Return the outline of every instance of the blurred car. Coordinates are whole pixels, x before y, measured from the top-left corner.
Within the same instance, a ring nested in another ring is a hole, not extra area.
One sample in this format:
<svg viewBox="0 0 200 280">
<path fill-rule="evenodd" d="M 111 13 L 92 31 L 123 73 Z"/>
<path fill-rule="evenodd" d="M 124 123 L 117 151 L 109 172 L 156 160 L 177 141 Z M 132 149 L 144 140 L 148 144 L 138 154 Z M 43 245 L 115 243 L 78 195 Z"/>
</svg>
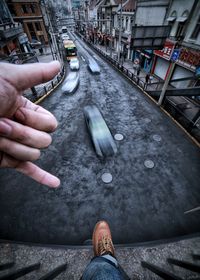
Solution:
<svg viewBox="0 0 200 280">
<path fill-rule="evenodd" d="M 87 126 L 91 136 L 92 142 L 93 142 L 96 153 L 99 157 L 103 157 L 112 155 L 116 154 L 117 150 L 117 147 L 114 140 L 112 135 L 102 115 L 99 110 L 95 105 L 90 105 L 92 106 L 88 106 L 84 107 L 84 115 Z"/>
<path fill-rule="evenodd" d="M 72 70 L 79 70 L 79 62 L 78 58 L 72 58 L 69 63 L 71 71 Z"/>
<path fill-rule="evenodd" d="M 100 68 L 96 61 L 94 59 L 90 58 L 89 57 L 88 63 L 88 67 L 90 71 L 94 74 L 100 74 Z"/>
<path fill-rule="evenodd" d="M 77 89 L 79 82 L 79 76 L 78 72 L 70 72 L 68 76 L 66 78 L 63 83 L 64 85 L 62 87 L 62 92 L 66 94 L 68 94 L 72 93 Z"/>
<path fill-rule="evenodd" d="M 30 41 L 29 43 L 32 48 L 40 48 L 42 45 L 43 44 L 39 41 L 35 39 L 32 39 L 31 43 Z"/>
<path fill-rule="evenodd" d="M 62 41 L 63 40 L 69 40 L 70 39 L 68 35 L 69 34 L 63 33 L 65 34 L 61 34 Z"/>
</svg>

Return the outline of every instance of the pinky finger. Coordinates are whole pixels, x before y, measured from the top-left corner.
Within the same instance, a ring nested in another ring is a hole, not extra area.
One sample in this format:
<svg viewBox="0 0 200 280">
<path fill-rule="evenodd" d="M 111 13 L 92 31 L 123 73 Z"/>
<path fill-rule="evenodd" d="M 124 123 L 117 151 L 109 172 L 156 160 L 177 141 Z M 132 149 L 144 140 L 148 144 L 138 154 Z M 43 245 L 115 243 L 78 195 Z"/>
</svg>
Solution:
<svg viewBox="0 0 200 280">
<path fill-rule="evenodd" d="M 41 184 L 46 185 L 53 188 L 57 188 L 60 184 L 60 180 L 56 177 L 40 168 L 36 165 L 32 163 L 27 161 L 28 162 L 21 162 L 17 165 L 16 170 L 30 177 Z"/>
</svg>

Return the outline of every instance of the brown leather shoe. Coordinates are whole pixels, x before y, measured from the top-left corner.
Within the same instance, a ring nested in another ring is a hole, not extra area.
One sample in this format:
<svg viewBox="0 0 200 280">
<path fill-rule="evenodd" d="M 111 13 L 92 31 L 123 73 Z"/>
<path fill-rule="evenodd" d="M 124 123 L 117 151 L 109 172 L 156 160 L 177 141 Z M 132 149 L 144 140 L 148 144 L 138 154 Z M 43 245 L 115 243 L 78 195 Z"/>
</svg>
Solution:
<svg viewBox="0 0 200 280">
<path fill-rule="evenodd" d="M 113 256 L 115 255 L 114 250 L 111 233 L 109 226 L 106 221 L 101 221 L 96 224 L 94 229 L 92 238 L 94 254 L 96 256 L 101 256 L 105 254 L 109 254 Z"/>
</svg>

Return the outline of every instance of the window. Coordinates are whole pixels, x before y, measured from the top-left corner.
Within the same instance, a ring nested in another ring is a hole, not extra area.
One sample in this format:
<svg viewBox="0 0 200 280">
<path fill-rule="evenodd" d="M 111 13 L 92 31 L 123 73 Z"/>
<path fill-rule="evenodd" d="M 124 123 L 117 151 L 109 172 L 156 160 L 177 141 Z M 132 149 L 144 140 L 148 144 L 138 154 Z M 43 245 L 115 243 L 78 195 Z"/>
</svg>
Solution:
<svg viewBox="0 0 200 280">
<path fill-rule="evenodd" d="M 23 4 L 21 7 L 23 12 L 24 13 L 28 13 L 27 5 Z"/>
<path fill-rule="evenodd" d="M 37 31 L 41 31 L 42 30 L 40 22 L 35 22 L 35 26 Z"/>
<path fill-rule="evenodd" d="M 177 38 L 181 37 L 183 34 L 184 23 L 183 22 L 179 22 L 177 30 L 176 35 Z"/>
<path fill-rule="evenodd" d="M 30 4 L 30 9 L 31 13 L 35 13 L 35 5 L 34 4 Z"/>
<path fill-rule="evenodd" d="M 192 39 L 197 39 L 198 36 L 200 32 L 200 16 L 195 27 L 192 33 L 191 38 Z"/>
</svg>

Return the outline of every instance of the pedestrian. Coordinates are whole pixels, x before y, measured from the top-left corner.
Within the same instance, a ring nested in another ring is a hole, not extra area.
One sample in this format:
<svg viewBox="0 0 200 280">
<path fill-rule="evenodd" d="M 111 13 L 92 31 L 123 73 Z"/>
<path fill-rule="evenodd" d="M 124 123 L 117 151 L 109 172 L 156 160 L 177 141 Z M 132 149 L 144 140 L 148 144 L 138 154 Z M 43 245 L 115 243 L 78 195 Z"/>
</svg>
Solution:
<svg viewBox="0 0 200 280">
<path fill-rule="evenodd" d="M 99 221 L 95 226 L 93 233 L 92 240 L 93 246 L 94 256 L 91 261 L 86 268 L 81 279 L 82 280 L 126 280 L 130 279 L 122 268 L 119 264 L 116 258 L 110 230 L 109 226 L 106 221 Z"/>
<path fill-rule="evenodd" d="M 40 157 L 40 150 L 49 146 L 52 140 L 49 133 L 54 131 L 57 126 L 57 122 L 55 118 L 50 112 L 26 99 L 23 95 L 22 97 L 23 91 L 34 86 L 51 80 L 60 70 L 60 64 L 57 60 L 51 63 L 37 63 L 22 65 L 15 65 L 7 63 L 0 63 L 0 147 L 0 168 L 12 168 L 32 178 L 42 184 L 52 187 L 58 187 L 61 181 L 56 177 L 40 168 L 36 165 L 32 163 Z"/>
<path fill-rule="evenodd" d="M 141 69 L 140 65 L 138 65 L 137 70 L 137 76 L 141 75 L 140 74 Z"/>
<path fill-rule="evenodd" d="M 151 74 L 147 73 L 145 79 L 146 84 L 148 84 L 148 83 L 150 79 L 150 75 Z"/>
</svg>

